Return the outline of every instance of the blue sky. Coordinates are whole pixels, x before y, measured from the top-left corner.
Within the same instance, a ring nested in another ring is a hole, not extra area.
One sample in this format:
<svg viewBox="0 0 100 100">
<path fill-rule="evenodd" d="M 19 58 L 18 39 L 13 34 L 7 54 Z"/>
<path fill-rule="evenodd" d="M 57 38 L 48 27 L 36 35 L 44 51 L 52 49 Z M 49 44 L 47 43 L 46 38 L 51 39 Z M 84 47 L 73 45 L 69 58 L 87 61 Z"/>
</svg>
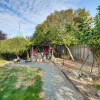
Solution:
<svg viewBox="0 0 100 100">
<path fill-rule="evenodd" d="M 76 9 L 79 8 L 85 8 L 91 12 L 89 13 L 93 16 L 97 15 L 96 14 L 96 9 L 99 4 L 100 6 L 100 0 L 0 0 L 0 30 L 1 30 L 9 35 L 7 36 L 16 36 L 19 32 L 19 23 L 20 25 L 20 32 L 25 36 L 30 36 L 34 33 L 36 25 L 40 24 L 41 23 L 45 20 L 48 15 L 56 10 L 61 11 L 59 10 L 64 10 L 70 8 Z"/>
</svg>

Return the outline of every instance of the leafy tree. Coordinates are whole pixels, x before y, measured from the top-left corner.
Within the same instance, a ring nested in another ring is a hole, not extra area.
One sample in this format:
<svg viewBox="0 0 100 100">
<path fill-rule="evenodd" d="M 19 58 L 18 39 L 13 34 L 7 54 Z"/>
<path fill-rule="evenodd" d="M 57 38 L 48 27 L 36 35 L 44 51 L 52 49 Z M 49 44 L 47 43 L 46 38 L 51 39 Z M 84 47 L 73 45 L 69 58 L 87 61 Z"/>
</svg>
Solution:
<svg viewBox="0 0 100 100">
<path fill-rule="evenodd" d="M 87 15 L 88 17 L 90 15 L 88 11 L 87 12 L 85 8 L 82 9 L 80 8 L 76 10 L 74 14 L 74 16 L 75 16 L 79 17 L 83 19 L 87 19 Z"/>
<path fill-rule="evenodd" d="M 96 63 L 96 67 L 98 67 L 99 75 L 100 73 L 100 7 L 99 5 L 97 9 L 98 11 L 98 12 L 94 20 L 94 27 L 93 31 L 90 35 L 91 37 L 88 42 L 90 43 L 88 44 L 92 52 Z"/>
<path fill-rule="evenodd" d="M 25 38 L 21 37 L 14 37 L 16 38 L 12 38 L 3 40 L 0 41 L 0 53 L 3 54 L 4 52 L 4 54 L 8 53 L 17 55 L 17 56 L 22 54 L 26 49 L 27 51 L 27 46 L 28 42 Z"/>
<path fill-rule="evenodd" d="M 56 12 L 47 17 L 46 21 L 45 22 L 41 24 L 36 27 L 36 31 L 33 38 L 34 38 L 34 42 L 36 43 L 40 43 L 40 45 L 42 41 L 42 43 L 45 42 L 51 42 L 53 44 L 65 44 L 65 38 L 63 41 L 62 35 L 65 34 L 66 30 L 66 23 L 70 22 L 72 19 L 73 10 L 71 9 L 69 9 L 69 10 L 57 12 L 58 11 L 54 11 Z M 71 15 L 70 17 L 66 15 L 69 15 L 67 14 Z M 70 40 L 71 38 L 70 39 L 68 38 L 67 40 Z M 67 42 L 67 43 L 71 44 L 68 42 Z M 66 37 L 67 39 L 67 36 Z"/>
<path fill-rule="evenodd" d="M 86 20 L 82 18 L 78 17 L 74 19 L 75 25 L 76 36 L 77 40 L 79 43 L 79 44 L 83 44 L 88 46 L 90 49 L 93 55 L 95 61 L 95 65 L 98 67 L 99 71 L 100 74 L 100 6 L 97 8 L 98 12 L 95 18 L 94 17 L 94 21 L 92 21 L 92 17 L 91 16 L 87 19 Z"/>
<path fill-rule="evenodd" d="M 0 30 L 0 40 L 2 40 L 6 39 L 6 34 L 4 33 Z"/>
<path fill-rule="evenodd" d="M 33 40 L 35 44 L 38 43 L 36 44 L 40 44 L 44 42 L 49 42 L 53 44 L 64 44 L 67 49 L 68 50 L 70 55 L 73 61 L 74 59 L 70 51 L 69 47 L 71 44 L 75 44 L 76 42 L 75 38 L 74 37 L 74 31 L 72 29 L 73 27 L 72 26 L 74 25 L 73 16 L 74 18 L 74 13 L 73 9 L 67 9 L 69 10 L 65 10 L 59 11 L 61 12 L 56 11 L 48 16 L 46 20 L 41 24 L 36 27 L 36 30 L 32 40 Z M 77 15 L 80 14 L 78 15 L 83 16 L 82 14 L 85 13 L 84 15 L 84 18 L 87 17 L 87 13 L 88 13 L 87 11 L 82 9 L 78 9 L 78 11 L 76 11 Z M 82 12 L 84 13 L 81 13 Z"/>
</svg>

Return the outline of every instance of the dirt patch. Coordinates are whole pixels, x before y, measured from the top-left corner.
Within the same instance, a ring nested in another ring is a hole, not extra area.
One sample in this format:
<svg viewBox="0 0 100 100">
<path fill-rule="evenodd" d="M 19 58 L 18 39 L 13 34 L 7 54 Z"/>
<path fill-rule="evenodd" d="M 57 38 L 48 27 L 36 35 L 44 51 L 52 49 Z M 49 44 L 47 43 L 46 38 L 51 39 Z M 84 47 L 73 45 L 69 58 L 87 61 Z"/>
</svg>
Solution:
<svg viewBox="0 0 100 100">
<path fill-rule="evenodd" d="M 100 100 L 100 99 L 97 95 L 97 90 L 92 79 L 93 78 L 89 78 L 81 77 L 80 78 L 74 74 L 73 75 L 73 70 L 68 68 L 67 67 L 67 71 L 66 68 L 64 71 L 66 74 L 71 80 L 79 89 L 85 96 L 86 94 L 86 98 L 87 96 L 89 100 Z"/>
<path fill-rule="evenodd" d="M 18 72 L 16 75 L 18 77 L 17 82 L 13 85 L 17 88 L 21 88 L 19 87 L 22 86 L 23 81 L 24 77 L 23 73 Z"/>
<path fill-rule="evenodd" d="M 43 71 L 41 71 L 37 74 L 41 77 L 45 76 L 44 75 Z"/>
<path fill-rule="evenodd" d="M 33 80 L 25 81 L 22 82 L 22 84 L 24 87 L 28 87 L 34 84 L 35 83 L 34 78 Z"/>
<path fill-rule="evenodd" d="M 90 100 L 100 100 L 100 96 L 99 98 L 97 95 L 98 88 L 97 90 L 93 80 L 93 77 L 90 77 L 92 74 L 90 73 L 91 69 L 91 65 L 86 64 L 82 69 L 82 73 L 85 75 L 81 75 L 83 76 L 79 78 L 78 75 L 80 74 L 78 73 L 80 68 L 82 65 L 82 63 L 70 61 L 71 60 L 66 60 L 65 65 L 64 64 L 63 66 L 61 61 L 55 62 L 54 62 L 62 71 L 63 69 L 63 71 L 66 75 L 72 82 L 81 92 L 86 97 Z M 97 72 L 97 68 L 93 68 L 93 74 L 96 73 Z M 100 76 L 99 79 L 100 81 Z M 97 80 L 97 77 L 96 78 Z"/>
<path fill-rule="evenodd" d="M 26 77 L 23 73 L 19 72 L 15 75 L 18 77 L 17 82 L 13 85 L 17 88 L 20 88 L 21 86 L 28 87 L 32 85 L 32 83 L 33 85 L 35 81 L 33 77 L 32 76 Z M 25 78 L 27 78 L 29 79 L 25 81 Z"/>
<path fill-rule="evenodd" d="M 40 92 L 39 95 L 39 96 L 41 100 L 46 100 L 44 99 L 45 97 L 45 93 L 44 92 Z"/>
</svg>

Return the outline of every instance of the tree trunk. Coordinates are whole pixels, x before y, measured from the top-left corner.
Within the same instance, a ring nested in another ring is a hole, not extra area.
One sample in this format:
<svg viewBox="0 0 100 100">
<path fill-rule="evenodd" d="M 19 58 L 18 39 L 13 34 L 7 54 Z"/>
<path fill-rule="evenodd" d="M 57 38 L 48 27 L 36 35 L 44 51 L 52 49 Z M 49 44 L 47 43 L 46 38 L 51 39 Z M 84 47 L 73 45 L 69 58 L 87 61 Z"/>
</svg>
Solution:
<svg viewBox="0 0 100 100">
<path fill-rule="evenodd" d="M 19 56 L 16 54 L 17 56 L 17 60 L 20 60 Z"/>
<path fill-rule="evenodd" d="M 75 61 L 75 60 L 68 46 L 66 44 L 65 46 L 67 49 L 72 60 Z"/>
<path fill-rule="evenodd" d="M 52 48 L 51 55 L 51 59 L 53 56 L 53 50 Z"/>
<path fill-rule="evenodd" d="M 95 66 L 97 69 L 98 67 L 98 73 L 100 76 L 100 55 L 94 51 L 93 53 L 92 51 L 94 60 Z"/>
<path fill-rule="evenodd" d="M 52 61 L 55 57 L 54 56 L 54 49 L 52 49 L 51 54 L 51 59 Z"/>
<path fill-rule="evenodd" d="M 75 61 L 75 60 L 69 48 L 65 43 L 65 41 L 62 37 L 61 35 L 62 41 L 63 39 L 64 44 L 67 49 L 72 60 Z"/>
<path fill-rule="evenodd" d="M 98 73 L 100 76 L 100 59 L 98 58 L 99 59 L 95 59 L 95 67 L 98 68 Z"/>
<path fill-rule="evenodd" d="M 90 45 L 89 47 L 92 53 L 95 65 L 96 68 L 98 68 L 98 73 L 100 76 L 100 51 L 97 45 Z"/>
</svg>

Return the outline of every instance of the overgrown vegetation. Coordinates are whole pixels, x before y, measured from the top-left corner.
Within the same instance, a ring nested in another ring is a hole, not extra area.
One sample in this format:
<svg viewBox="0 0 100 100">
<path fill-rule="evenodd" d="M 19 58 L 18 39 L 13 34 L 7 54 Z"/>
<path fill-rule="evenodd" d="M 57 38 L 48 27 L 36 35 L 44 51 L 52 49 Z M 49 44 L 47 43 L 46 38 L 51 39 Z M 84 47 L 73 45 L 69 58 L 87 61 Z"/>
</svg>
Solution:
<svg viewBox="0 0 100 100">
<path fill-rule="evenodd" d="M 100 75 L 100 5 L 97 9 L 97 11 L 98 11 L 96 16 L 95 17 L 93 21 L 92 17 L 90 17 L 85 20 L 79 17 L 78 17 L 74 19 L 75 21 L 75 26 L 76 24 L 75 29 L 75 34 L 76 32 L 75 36 L 78 42 L 78 43 L 82 45 L 83 44 L 88 46 L 88 47 L 91 51 L 93 55 L 95 63 L 95 66 L 98 67 L 98 71 Z"/>
<path fill-rule="evenodd" d="M 41 72 L 41 70 L 36 68 L 28 67 L 9 67 L 5 66 L 7 67 L 0 67 L 0 100 L 40 100 L 39 94 L 41 91 L 42 86 L 41 77 L 39 73 Z"/>
<path fill-rule="evenodd" d="M 23 37 L 16 37 L 12 38 L 3 40 L 0 41 L 0 56 L 3 56 L 3 58 L 11 58 L 13 55 L 16 59 L 17 56 L 21 56 L 23 54 L 27 51 L 27 47 L 28 41 Z"/>
</svg>

